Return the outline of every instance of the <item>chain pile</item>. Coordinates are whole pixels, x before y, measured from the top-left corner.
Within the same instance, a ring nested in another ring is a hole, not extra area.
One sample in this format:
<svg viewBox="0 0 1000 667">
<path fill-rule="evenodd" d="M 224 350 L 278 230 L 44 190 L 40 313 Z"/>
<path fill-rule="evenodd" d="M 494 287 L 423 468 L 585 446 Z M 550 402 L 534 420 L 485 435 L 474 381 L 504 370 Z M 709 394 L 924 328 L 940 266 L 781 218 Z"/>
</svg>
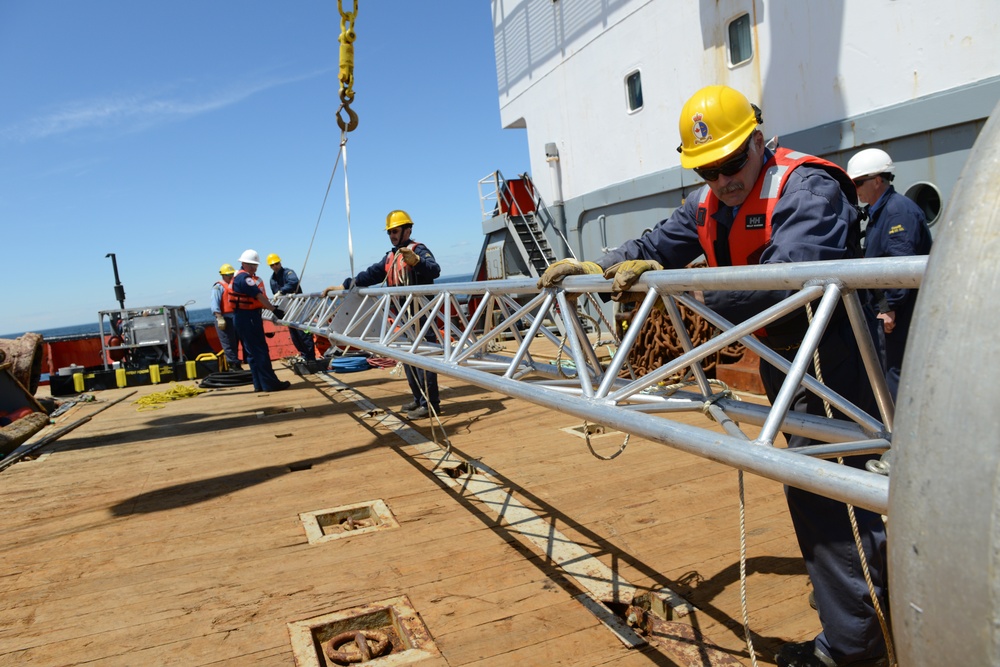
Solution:
<svg viewBox="0 0 1000 667">
<path fill-rule="evenodd" d="M 683 354 L 684 350 L 676 330 L 665 312 L 655 307 L 643 324 L 635 344 L 629 354 L 628 361 L 631 365 L 636 376 L 642 376 Z M 682 304 L 678 303 L 684 324 L 694 345 L 697 346 L 710 340 L 716 332 L 715 327 Z M 714 378 L 716 365 L 735 363 L 742 359 L 745 348 L 741 343 L 735 343 L 703 360 L 702 365 L 708 377 Z M 619 337 L 623 336 L 634 315 L 634 310 L 624 312 L 620 311 L 615 315 L 615 322 Z"/>
</svg>

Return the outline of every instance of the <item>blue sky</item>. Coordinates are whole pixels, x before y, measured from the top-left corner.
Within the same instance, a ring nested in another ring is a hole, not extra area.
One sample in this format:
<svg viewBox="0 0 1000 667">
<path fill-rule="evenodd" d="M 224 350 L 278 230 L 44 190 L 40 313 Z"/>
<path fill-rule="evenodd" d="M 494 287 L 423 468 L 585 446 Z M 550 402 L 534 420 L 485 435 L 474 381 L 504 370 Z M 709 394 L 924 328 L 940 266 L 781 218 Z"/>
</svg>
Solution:
<svg viewBox="0 0 1000 667">
<path fill-rule="evenodd" d="M 287 2 L 256 0 L 176 0 L 172 2 L 3 0 L 0 11 L 0 215 L 7 280 L 6 308 L 0 332 L 37 330 L 97 321 L 97 311 L 117 307 L 110 253 L 115 252 L 128 307 L 195 302 L 190 308 L 206 308 L 219 265 L 236 260 L 246 248 L 281 254 L 285 265 L 301 272 L 339 146 L 338 110 L 339 16 L 335 0 Z M 448 276 L 472 271 L 482 244 L 478 180 L 498 169 L 509 177 L 529 169 L 525 131 L 500 129 L 490 3 L 486 0 L 358 0 L 354 107 L 360 118 L 359 128 L 348 135 L 348 169 L 355 270 L 371 265 L 388 249 L 383 222 L 389 209 L 405 208 L 415 220 L 414 238 L 428 244 Z M 339 168 L 304 272 L 307 292 L 341 281 L 349 271 L 343 170 Z"/>
</svg>

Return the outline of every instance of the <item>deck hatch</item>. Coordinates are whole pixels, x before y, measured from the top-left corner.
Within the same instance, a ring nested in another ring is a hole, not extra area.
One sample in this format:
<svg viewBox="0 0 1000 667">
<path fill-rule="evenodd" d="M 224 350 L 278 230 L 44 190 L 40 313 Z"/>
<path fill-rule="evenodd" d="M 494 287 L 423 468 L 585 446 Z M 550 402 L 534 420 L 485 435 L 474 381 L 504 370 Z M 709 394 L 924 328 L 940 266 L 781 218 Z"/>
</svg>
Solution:
<svg viewBox="0 0 1000 667">
<path fill-rule="evenodd" d="M 267 407 L 257 411 L 256 415 L 258 419 L 262 419 L 278 415 L 287 414 L 306 411 L 299 405 L 294 405 L 292 406 L 279 406 Z"/>
<path fill-rule="evenodd" d="M 395 598 L 288 623 L 288 630 L 297 667 L 330 667 L 350 662 L 331 659 L 330 655 L 347 657 L 358 657 L 359 649 L 351 642 L 342 640 L 348 634 L 365 633 L 369 649 L 378 645 L 380 637 L 388 640 L 388 645 L 383 652 L 364 663 L 376 667 L 393 667 L 414 663 L 440 654 L 421 618 L 405 595 Z"/>
<path fill-rule="evenodd" d="M 619 435 L 623 434 L 619 431 L 611 429 L 604 425 L 595 423 L 586 423 L 571 427 L 566 427 L 559 430 L 584 439 L 588 436 L 592 438 L 614 435 Z"/>
<path fill-rule="evenodd" d="M 379 499 L 349 505 L 303 513 L 299 515 L 305 529 L 309 543 L 316 544 L 336 539 L 369 533 L 384 529 L 399 528 L 398 523 L 383 500 Z"/>
</svg>

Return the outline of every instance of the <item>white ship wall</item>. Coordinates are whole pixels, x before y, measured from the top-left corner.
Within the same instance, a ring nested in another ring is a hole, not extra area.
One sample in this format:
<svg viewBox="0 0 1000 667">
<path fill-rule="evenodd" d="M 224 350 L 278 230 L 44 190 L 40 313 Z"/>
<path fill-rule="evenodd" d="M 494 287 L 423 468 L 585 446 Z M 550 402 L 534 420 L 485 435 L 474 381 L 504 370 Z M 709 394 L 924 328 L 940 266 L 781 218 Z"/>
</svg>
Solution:
<svg viewBox="0 0 1000 667">
<path fill-rule="evenodd" d="M 532 174 L 543 199 L 552 203 L 560 192 L 567 205 L 567 232 L 581 234 L 589 212 L 618 204 L 632 212 L 652 210 L 656 216 L 678 204 L 686 189 L 698 183 L 693 173 L 679 168 L 677 118 L 683 102 L 700 87 L 718 82 L 739 89 L 763 108 L 765 135 L 780 134 L 785 145 L 824 155 L 842 164 L 862 144 L 899 148 L 901 166 L 897 189 L 928 178 L 946 198 L 975 136 L 1000 95 L 1000 52 L 995 43 L 1000 17 L 995 1 L 960 0 L 946 5 L 930 0 L 765 1 L 742 0 L 492 0 L 501 124 L 527 129 Z M 749 12 L 755 57 L 736 67 L 728 66 L 727 23 Z M 624 78 L 636 69 L 641 72 L 644 107 L 628 113 Z M 557 188 L 544 149 L 551 142 L 558 148 L 561 179 Z M 966 127 L 955 139 L 919 135 L 953 126 Z M 679 189 L 678 195 L 640 203 L 641 199 Z M 649 226 L 648 215 L 628 227 Z M 911 144 L 891 144 L 910 136 Z"/>
</svg>

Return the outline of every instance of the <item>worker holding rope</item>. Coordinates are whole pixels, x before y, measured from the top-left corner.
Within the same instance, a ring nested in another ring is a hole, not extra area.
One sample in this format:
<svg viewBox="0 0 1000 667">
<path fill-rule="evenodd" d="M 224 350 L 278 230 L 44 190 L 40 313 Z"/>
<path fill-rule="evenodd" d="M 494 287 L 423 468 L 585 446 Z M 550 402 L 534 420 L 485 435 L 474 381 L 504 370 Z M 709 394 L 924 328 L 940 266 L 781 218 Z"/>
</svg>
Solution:
<svg viewBox="0 0 1000 667">
<path fill-rule="evenodd" d="M 627 299 L 627 291 L 645 271 L 684 267 L 703 253 L 710 266 L 733 266 L 859 257 L 857 191 L 847 174 L 834 163 L 767 144 L 759 128 L 762 113 L 740 92 L 724 86 L 709 86 L 699 91 L 684 104 L 679 122 L 681 165 L 694 171 L 706 183 L 669 217 L 637 239 L 628 241 L 592 263 L 566 259 L 549 266 L 539 281 L 540 288 L 555 285 L 567 274 L 600 274 L 613 279 L 612 298 Z M 792 487 L 786 487 L 786 496 L 799 545 L 813 586 L 823 631 L 814 640 L 785 644 L 775 657 L 778 667 L 882 666 L 892 653 L 882 609 L 886 609 L 886 531 L 879 514 L 854 508 L 862 552 L 857 549 L 850 510 L 843 503 Z M 819 346 L 815 373 L 827 386 L 872 415 L 879 414 L 848 316 L 842 305 L 837 308 Z M 732 322 L 741 322 L 788 296 L 788 292 L 705 291 L 705 303 Z M 809 323 L 809 310 L 801 309 L 758 332 L 760 340 L 788 360 L 794 359 Z M 828 408 L 818 396 L 799 387 L 793 402 L 794 411 L 826 416 Z M 786 375 L 762 360 L 760 372 L 769 400 L 774 401 Z M 789 448 L 810 446 L 813 440 L 786 434 Z M 845 464 L 862 469 L 869 456 L 844 458 Z M 866 558 L 871 582 L 863 576 Z"/>
<path fill-rule="evenodd" d="M 385 228 L 392 246 L 383 259 L 362 271 L 354 278 L 347 278 L 342 285 L 332 286 L 325 289 L 322 295 L 327 296 L 334 292 L 355 287 L 367 287 L 384 283 L 389 286 L 430 285 L 440 276 L 441 270 L 432 253 L 426 246 L 411 239 L 413 223 L 409 215 L 404 210 L 393 210 L 387 215 Z M 412 401 L 402 406 L 409 419 L 418 419 L 440 414 L 440 407 L 437 374 L 420 368 L 403 366 L 412 395 Z M 427 336 L 433 336 L 432 330 Z"/>
</svg>

